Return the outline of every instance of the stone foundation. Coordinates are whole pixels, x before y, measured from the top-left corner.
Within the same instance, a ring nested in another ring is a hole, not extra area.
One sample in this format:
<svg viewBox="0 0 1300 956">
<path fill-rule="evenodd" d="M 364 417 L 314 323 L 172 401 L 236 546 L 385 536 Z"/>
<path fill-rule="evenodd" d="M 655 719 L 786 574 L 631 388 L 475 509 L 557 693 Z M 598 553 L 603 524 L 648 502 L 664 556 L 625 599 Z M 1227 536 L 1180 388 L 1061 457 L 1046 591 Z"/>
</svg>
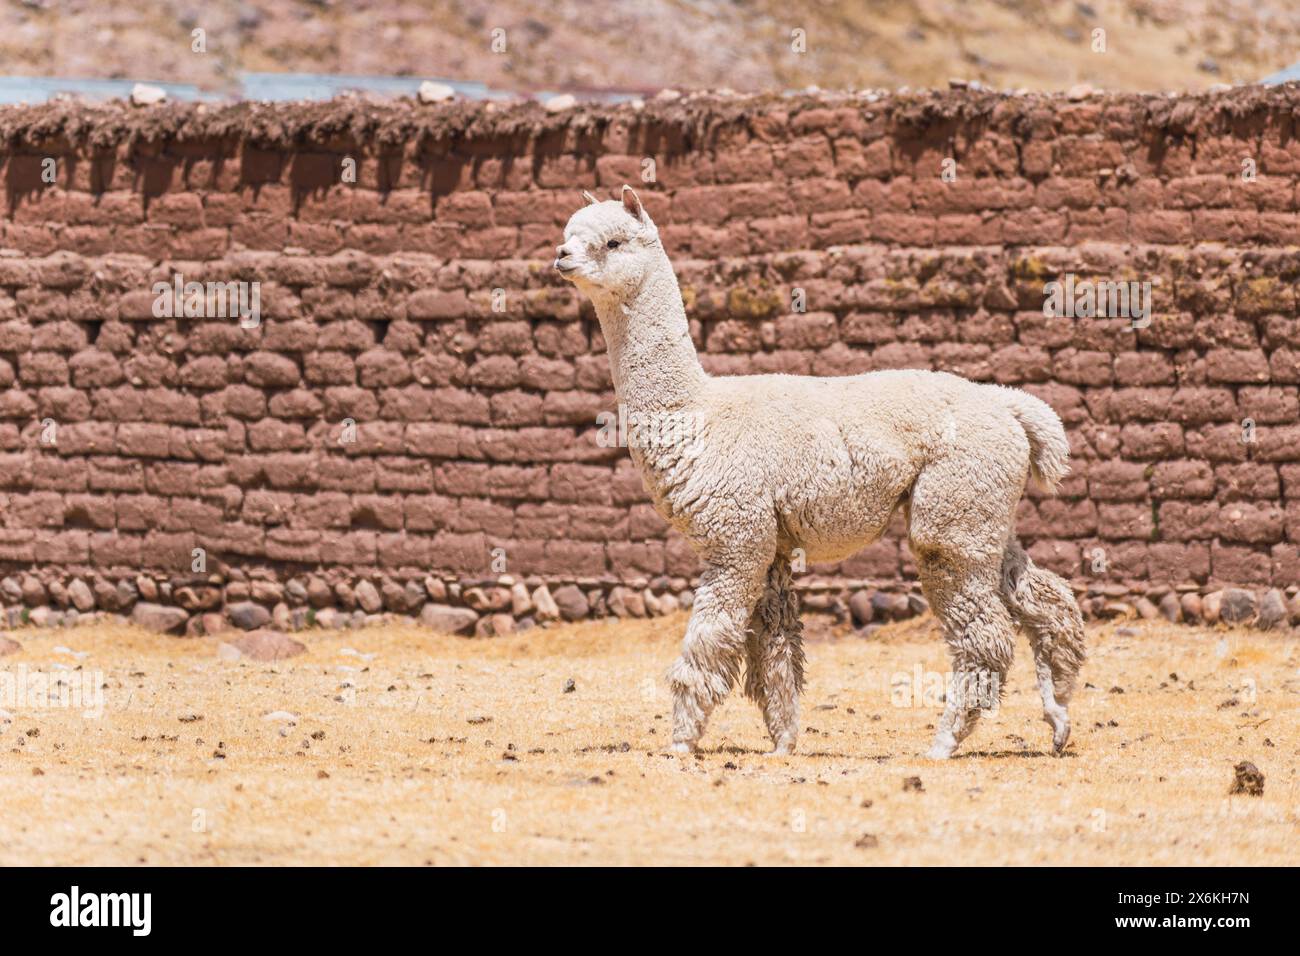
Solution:
<svg viewBox="0 0 1300 956">
<path fill-rule="evenodd" d="M 305 574 L 279 579 L 269 571 L 162 578 L 145 574 L 110 578 L 92 575 L 46 580 L 34 574 L 11 575 L 0 580 L 6 626 L 64 627 L 112 616 L 161 633 L 189 636 L 268 627 L 281 631 L 354 628 L 398 620 L 418 623 L 434 632 L 490 637 L 566 622 L 607 618 L 641 618 L 665 616 L 693 606 L 693 582 L 684 578 L 548 581 L 535 577 L 450 578 L 430 573 L 424 576 Z M 1085 619 L 1159 619 L 1197 624 L 1225 624 L 1274 629 L 1300 625 L 1300 589 L 1201 588 L 1195 585 L 1135 587 L 1112 583 L 1075 587 Z M 929 610 L 918 588 L 902 585 L 862 586 L 848 582 L 811 578 L 797 584 L 804 613 L 828 615 L 868 638 L 884 624 L 916 617 Z"/>
</svg>

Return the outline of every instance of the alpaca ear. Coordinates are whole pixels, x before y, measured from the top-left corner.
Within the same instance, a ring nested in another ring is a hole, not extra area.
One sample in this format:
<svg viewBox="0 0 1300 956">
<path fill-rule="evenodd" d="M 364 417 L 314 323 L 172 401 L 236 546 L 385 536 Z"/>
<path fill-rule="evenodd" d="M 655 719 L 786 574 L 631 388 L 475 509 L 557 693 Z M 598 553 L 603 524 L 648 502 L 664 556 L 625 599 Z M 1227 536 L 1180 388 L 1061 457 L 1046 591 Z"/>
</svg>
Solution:
<svg viewBox="0 0 1300 956">
<path fill-rule="evenodd" d="M 631 216 L 641 222 L 645 222 L 645 217 L 643 208 L 638 196 L 632 188 L 625 184 L 622 188 L 622 202 L 625 209 Z"/>
<path fill-rule="evenodd" d="M 590 205 L 598 204 L 599 201 L 590 192 L 583 190 L 582 195 L 587 204 Z"/>
</svg>

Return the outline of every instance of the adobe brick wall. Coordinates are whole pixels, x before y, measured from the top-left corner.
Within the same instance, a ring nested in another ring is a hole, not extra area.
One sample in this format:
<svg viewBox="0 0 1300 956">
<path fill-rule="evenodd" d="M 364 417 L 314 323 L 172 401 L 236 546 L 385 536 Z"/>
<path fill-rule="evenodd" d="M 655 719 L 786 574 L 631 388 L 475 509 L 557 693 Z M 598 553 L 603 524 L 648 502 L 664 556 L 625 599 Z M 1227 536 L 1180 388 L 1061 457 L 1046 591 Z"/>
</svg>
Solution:
<svg viewBox="0 0 1300 956">
<path fill-rule="evenodd" d="M 835 375 L 892 367 L 934 368 L 1026 388 L 1053 404 L 1068 426 L 1076 467 L 1058 498 L 1025 500 L 1018 526 L 1035 559 L 1103 595 L 1134 585 L 1150 594 L 1229 584 L 1284 588 L 1300 580 L 1299 143 L 1292 118 L 1300 93 L 1248 90 L 1204 96 L 1009 97 L 974 91 L 814 98 L 699 98 L 553 113 L 531 106 L 380 104 L 88 107 L 65 103 L 0 110 L 0 158 L 8 199 L 0 234 L 0 602 L 70 606 L 69 581 L 85 581 L 99 607 L 123 611 L 141 596 L 167 602 L 188 583 L 190 611 L 221 604 L 192 590 L 234 583 L 241 598 L 259 581 L 262 603 L 306 604 L 302 587 L 321 578 L 348 610 L 358 581 L 372 581 L 389 609 L 411 612 L 442 587 L 494 576 L 493 548 L 516 578 L 605 589 L 618 582 L 681 591 L 697 569 L 693 555 L 651 510 L 625 452 L 596 444 L 596 414 L 616 407 L 599 330 L 589 309 L 547 266 L 579 191 L 637 183 L 678 270 L 702 361 L 711 372 Z M 1044 319 L 1043 284 L 1071 272 L 1090 279 L 1155 281 L 1152 325 L 1135 333 L 1124 319 Z M 228 318 L 155 319 L 153 283 L 187 280 L 260 281 L 262 325 L 251 330 Z M 914 572 L 897 532 L 841 566 L 811 568 L 804 582 L 815 591 L 863 581 L 890 588 Z M 195 547 L 207 550 L 207 574 L 190 572 Z M 356 443 L 338 442 L 346 418 L 357 422 Z M 341 181 L 347 158 L 356 160 L 356 183 Z M 956 181 L 941 181 L 944 159 L 955 160 Z M 646 158 L 655 161 L 655 183 L 641 183 Z M 41 179 L 53 157 L 57 182 Z"/>
</svg>

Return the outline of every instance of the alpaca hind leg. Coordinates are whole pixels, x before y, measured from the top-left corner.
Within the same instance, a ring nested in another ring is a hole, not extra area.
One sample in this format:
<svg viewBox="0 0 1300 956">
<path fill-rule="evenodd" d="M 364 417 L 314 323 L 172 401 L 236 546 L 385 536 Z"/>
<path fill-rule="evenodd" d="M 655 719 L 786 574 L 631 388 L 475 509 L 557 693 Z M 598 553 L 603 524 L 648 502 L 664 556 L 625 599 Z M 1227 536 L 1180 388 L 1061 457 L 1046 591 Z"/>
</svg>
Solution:
<svg viewBox="0 0 1300 956">
<path fill-rule="evenodd" d="M 947 759 L 973 730 L 982 712 L 997 707 L 1014 653 L 1014 627 L 1010 616 L 998 593 L 997 567 L 987 564 L 969 567 L 941 556 L 925 556 L 920 562 L 923 589 L 941 624 L 949 650 L 953 671 L 943 715 L 940 719 L 928 757 L 932 759 Z"/>
<path fill-rule="evenodd" d="M 1014 538 L 1007 548 L 1002 567 L 1001 593 L 1014 621 L 1025 632 L 1034 653 L 1036 674 L 1046 722 L 1052 727 L 1054 752 L 1060 754 L 1071 736 L 1067 706 L 1073 692 L 1078 672 L 1085 658 L 1084 631 L 1081 613 L 1069 585 L 1057 575 L 1036 566 Z"/>
<path fill-rule="evenodd" d="M 742 656 L 745 652 L 747 627 L 762 588 L 770 556 L 765 556 L 762 562 L 712 562 L 706 565 L 696 595 L 680 656 L 669 668 L 667 677 L 674 698 L 673 717 L 673 751 L 688 752 L 694 749 L 714 708 L 729 692 L 738 677 Z"/>
<path fill-rule="evenodd" d="M 761 709 L 777 755 L 793 753 L 797 738 L 799 714 L 799 695 L 802 691 L 804 659 L 802 640 L 802 625 L 788 557 L 779 555 L 769 570 L 763 592 L 754 611 L 746 644 L 747 658 L 745 692 Z"/>
</svg>

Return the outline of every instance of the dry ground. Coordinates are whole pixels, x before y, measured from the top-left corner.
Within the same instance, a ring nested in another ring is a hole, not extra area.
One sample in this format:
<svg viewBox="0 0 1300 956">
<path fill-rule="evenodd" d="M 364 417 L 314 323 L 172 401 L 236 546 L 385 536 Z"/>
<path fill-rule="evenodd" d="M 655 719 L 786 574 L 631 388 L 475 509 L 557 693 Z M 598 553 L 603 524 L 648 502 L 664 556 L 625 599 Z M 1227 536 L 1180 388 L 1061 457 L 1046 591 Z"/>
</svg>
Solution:
<svg viewBox="0 0 1300 956">
<path fill-rule="evenodd" d="M 944 651 L 924 622 L 893 626 L 871 641 L 828 635 L 812 641 L 800 754 L 772 758 L 755 708 L 737 695 L 719 710 L 698 757 L 667 756 L 670 704 L 660 678 L 685 623 L 677 619 L 584 624 L 493 640 L 437 639 L 415 629 L 391 628 L 308 637 L 309 653 L 274 665 L 219 660 L 214 639 L 181 640 L 110 628 L 17 632 L 26 649 L 0 663 L 9 674 L 103 675 L 104 716 L 87 720 L 79 710 L 0 702 L 13 719 L 0 715 L 0 864 L 814 864 L 1294 864 L 1299 862 L 1300 642 L 1296 634 L 1228 633 L 1153 625 L 1095 628 L 1070 751 L 1061 759 L 1050 757 L 1023 645 L 1002 711 L 984 721 L 961 758 L 939 765 L 922 760 L 938 705 L 907 706 L 891 679 L 945 670 Z M 1252 760 L 1267 777 L 1263 797 L 1228 796 L 1234 762 Z M 921 777 L 922 792 L 904 790 L 911 776 Z"/>
</svg>

